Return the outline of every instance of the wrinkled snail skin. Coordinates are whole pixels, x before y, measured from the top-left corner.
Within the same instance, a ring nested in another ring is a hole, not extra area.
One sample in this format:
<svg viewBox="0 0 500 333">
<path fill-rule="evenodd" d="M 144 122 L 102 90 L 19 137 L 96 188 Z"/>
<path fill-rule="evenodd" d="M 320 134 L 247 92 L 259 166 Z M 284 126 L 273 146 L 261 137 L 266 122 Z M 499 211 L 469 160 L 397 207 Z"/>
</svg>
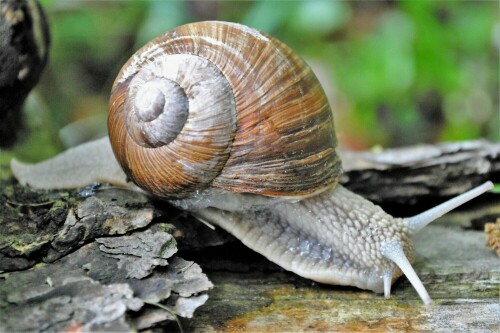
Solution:
<svg viewBox="0 0 500 333">
<path fill-rule="evenodd" d="M 394 241 L 403 244 L 405 255 L 413 260 L 414 252 L 408 229 L 402 219 L 396 219 L 386 213 L 379 207 L 338 185 L 337 187 L 297 202 L 283 201 L 261 205 L 242 211 L 228 212 L 228 206 L 224 209 L 208 208 L 193 212 L 196 216 L 225 229 L 238 238 L 246 245 L 282 267 L 299 275 L 321 283 L 353 286 L 378 292 L 384 292 L 383 275 L 390 271 L 391 282 L 400 276 L 401 272 L 394 263 L 383 256 L 381 249 L 385 242 Z M 240 207 L 247 201 L 251 199 L 242 197 Z"/>
<path fill-rule="evenodd" d="M 37 187 L 51 188 L 79 186 L 92 180 L 104 180 L 123 185 L 127 177 L 143 190 L 190 212 L 200 220 L 219 226 L 234 235 L 249 247 L 287 270 L 322 283 L 349 285 L 384 293 L 389 298 L 392 283 L 404 273 L 426 305 L 433 302 L 410 264 L 415 258 L 411 236 L 436 218 L 492 188 L 493 184 L 488 182 L 414 217 L 395 219 L 376 205 L 338 185 L 341 169 L 331 111 L 322 88 L 310 68 L 284 44 L 269 36 L 239 24 L 220 22 L 201 22 L 181 26 L 153 40 L 142 48 L 125 64 L 113 85 L 108 119 L 109 139 L 101 139 L 74 149 L 40 165 L 28 166 L 13 160 L 12 171 L 21 183 Z M 78 158 L 83 159 L 88 172 L 78 169 L 79 174 L 92 175 L 81 181 L 72 171 Z M 40 181 L 55 169 L 58 173 L 49 184 Z M 98 151 L 100 157 L 90 164 L 85 157 Z"/>
</svg>

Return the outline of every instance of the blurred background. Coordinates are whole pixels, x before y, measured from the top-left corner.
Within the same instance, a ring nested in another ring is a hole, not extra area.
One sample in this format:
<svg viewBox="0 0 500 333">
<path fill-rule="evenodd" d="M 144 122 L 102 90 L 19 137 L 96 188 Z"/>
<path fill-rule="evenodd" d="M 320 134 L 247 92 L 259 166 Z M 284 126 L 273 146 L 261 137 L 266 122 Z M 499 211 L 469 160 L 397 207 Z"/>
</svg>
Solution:
<svg viewBox="0 0 500 333">
<path fill-rule="evenodd" d="M 478 138 L 500 140 L 499 83 L 499 59 L 500 37 L 499 4 L 494 1 L 461 2 L 457 1 L 297 1 L 114 1 L 40 0 L 49 20 L 52 41 L 49 62 L 37 87 L 30 96 L 25 107 L 30 130 L 9 154 L 23 160 L 34 161 L 48 157 L 68 147 L 106 134 L 107 103 L 111 86 L 122 65 L 141 46 L 154 37 L 181 24 L 202 20 L 221 20 L 239 22 L 267 32 L 288 44 L 310 64 L 323 84 L 333 109 L 339 141 L 344 147 L 356 150 Z"/>
</svg>

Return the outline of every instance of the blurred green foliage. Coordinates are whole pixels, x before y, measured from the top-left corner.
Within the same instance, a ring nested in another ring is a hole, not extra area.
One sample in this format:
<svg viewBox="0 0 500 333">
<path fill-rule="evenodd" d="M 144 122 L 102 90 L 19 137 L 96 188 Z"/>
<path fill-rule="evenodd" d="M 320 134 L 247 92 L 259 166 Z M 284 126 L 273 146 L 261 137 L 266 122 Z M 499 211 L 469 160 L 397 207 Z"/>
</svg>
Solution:
<svg viewBox="0 0 500 333">
<path fill-rule="evenodd" d="M 495 1 L 462 2 L 458 1 L 388 1 L 382 2 L 312 1 L 114 1 L 40 0 L 50 20 L 52 41 L 50 63 L 27 109 L 35 134 L 16 147 L 17 155 L 37 159 L 80 141 L 104 135 L 106 130 L 107 101 L 111 85 L 121 66 L 134 51 L 152 38 L 181 24 L 195 21 L 212 19 L 240 22 L 264 31 L 287 43 L 310 63 L 323 83 L 334 111 L 338 138 L 344 146 L 355 149 L 366 149 L 375 145 L 394 146 L 445 140 L 466 140 L 481 137 L 500 140 L 499 87 L 499 57 L 500 37 L 499 6 Z M 42 142 L 48 147 L 46 152 L 37 148 Z"/>
</svg>

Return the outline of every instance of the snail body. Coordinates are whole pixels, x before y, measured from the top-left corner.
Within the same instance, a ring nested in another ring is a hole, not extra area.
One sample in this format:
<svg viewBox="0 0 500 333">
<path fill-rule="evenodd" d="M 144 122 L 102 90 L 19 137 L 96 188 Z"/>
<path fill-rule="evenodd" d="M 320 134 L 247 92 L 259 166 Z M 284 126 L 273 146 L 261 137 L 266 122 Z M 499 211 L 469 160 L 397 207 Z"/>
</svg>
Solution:
<svg viewBox="0 0 500 333">
<path fill-rule="evenodd" d="M 394 218 L 372 203 L 342 187 L 338 182 L 341 172 L 332 113 L 322 88 L 312 71 L 289 47 L 269 36 L 244 25 L 222 22 L 200 22 L 181 26 L 153 40 L 134 54 L 121 70 L 112 88 L 108 121 L 109 137 L 65 153 L 51 161 L 28 167 L 13 161 L 12 166 L 15 175 L 23 183 L 38 187 L 68 187 L 84 185 L 92 180 L 103 180 L 124 184 L 126 176 L 143 190 L 190 212 L 199 219 L 221 227 L 240 239 L 246 245 L 284 268 L 307 278 L 324 283 L 356 286 L 390 295 L 391 284 L 404 273 L 427 305 L 432 300 L 410 264 L 415 255 L 410 237 L 433 220 L 459 205 L 492 188 L 492 183 L 488 182 L 426 212 L 410 218 Z M 61 165 L 74 163 L 76 156 L 95 155 L 97 151 L 99 156 L 93 164 L 91 178 L 80 181 L 72 175 L 67 180 L 60 176 Z M 52 170 L 58 170 L 57 182 L 50 184 L 41 182 Z"/>
</svg>

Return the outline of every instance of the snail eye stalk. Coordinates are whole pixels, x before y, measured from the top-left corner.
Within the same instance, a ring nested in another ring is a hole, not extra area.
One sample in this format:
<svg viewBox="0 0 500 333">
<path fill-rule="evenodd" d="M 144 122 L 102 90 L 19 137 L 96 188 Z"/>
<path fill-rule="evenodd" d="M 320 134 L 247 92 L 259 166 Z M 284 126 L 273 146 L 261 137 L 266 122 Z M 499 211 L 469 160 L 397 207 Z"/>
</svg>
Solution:
<svg viewBox="0 0 500 333">
<path fill-rule="evenodd" d="M 465 203 L 486 192 L 491 190 L 494 186 L 492 182 L 488 181 L 481 185 L 470 190 L 439 205 L 417 215 L 405 219 L 407 224 L 410 229 L 411 234 L 416 234 L 423 228 L 430 223 L 440 217 L 452 210 Z"/>
</svg>

